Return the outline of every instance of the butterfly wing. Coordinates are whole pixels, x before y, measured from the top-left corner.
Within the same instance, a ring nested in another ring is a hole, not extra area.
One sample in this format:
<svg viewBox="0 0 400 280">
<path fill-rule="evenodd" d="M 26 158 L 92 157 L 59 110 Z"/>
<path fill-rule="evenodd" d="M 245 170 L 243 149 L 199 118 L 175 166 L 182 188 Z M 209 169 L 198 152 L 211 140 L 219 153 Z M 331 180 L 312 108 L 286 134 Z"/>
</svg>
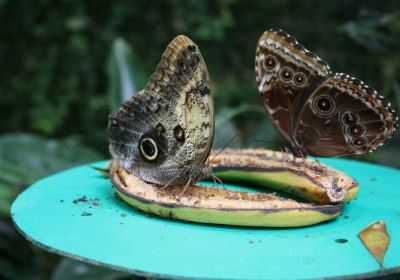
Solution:
<svg viewBox="0 0 400 280">
<path fill-rule="evenodd" d="M 118 160 L 123 167 L 143 180 L 161 185 L 169 184 L 184 184 L 195 175 L 187 171 L 193 166 L 203 166 L 209 154 L 212 144 L 214 133 L 214 123 L 213 100 L 209 75 L 204 61 L 197 46 L 188 38 L 182 35 L 175 38 L 168 46 L 144 90 L 135 95 L 116 112 L 110 115 L 109 122 L 110 153 Z M 197 175 L 202 178 L 202 173 Z"/>
<path fill-rule="evenodd" d="M 392 136 L 398 125 L 398 118 L 394 110 L 390 107 L 390 103 L 383 97 L 378 95 L 376 91 L 359 80 L 342 73 L 333 76 L 328 79 L 315 90 L 302 108 L 298 123 L 295 132 L 295 138 L 308 154 L 321 157 L 329 157 L 354 154 L 360 154 L 373 151 L 385 141 Z"/>
<path fill-rule="evenodd" d="M 188 38 L 184 36 L 177 36 L 170 44 L 167 48 L 155 72 L 151 77 L 145 89 L 163 95 L 168 99 L 174 99 L 175 113 L 182 127 L 188 135 L 189 142 L 193 144 L 193 151 L 195 155 L 191 164 L 201 164 L 205 162 L 208 156 L 212 146 L 214 135 L 214 109 L 211 83 L 208 71 L 203 58 L 197 46 Z"/>
<path fill-rule="evenodd" d="M 272 122 L 291 146 L 296 146 L 295 139 L 293 138 L 295 125 L 300 111 L 300 104 L 304 104 L 314 89 L 328 77 L 331 73 L 329 66 L 315 54 L 309 51 L 292 37 L 284 31 L 276 29 L 272 29 L 267 31 L 261 36 L 257 45 L 255 66 L 257 86 L 262 97 L 267 112 Z"/>
</svg>

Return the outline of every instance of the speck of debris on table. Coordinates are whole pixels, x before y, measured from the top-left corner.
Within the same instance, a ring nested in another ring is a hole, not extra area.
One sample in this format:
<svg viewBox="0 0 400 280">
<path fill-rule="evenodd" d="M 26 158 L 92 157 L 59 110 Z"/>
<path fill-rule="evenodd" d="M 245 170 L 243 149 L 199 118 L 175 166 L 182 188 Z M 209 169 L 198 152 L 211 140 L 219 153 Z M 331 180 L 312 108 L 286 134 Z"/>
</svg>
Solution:
<svg viewBox="0 0 400 280">
<path fill-rule="evenodd" d="M 74 204 L 85 203 L 89 201 L 87 200 L 86 196 L 83 196 L 79 198 L 74 200 L 73 201 Z"/>
<path fill-rule="evenodd" d="M 85 211 L 81 213 L 81 216 L 91 216 L 92 214 L 93 213 L 85 212 Z"/>
<path fill-rule="evenodd" d="M 336 244 L 337 243 L 339 243 L 343 244 L 348 242 L 348 240 L 347 239 L 339 238 L 340 239 L 335 239 Z"/>
<path fill-rule="evenodd" d="M 83 196 L 74 200 L 73 201 L 74 204 L 87 203 L 91 205 L 92 206 L 99 206 L 100 204 L 100 200 L 99 198 L 89 199 L 85 196 Z"/>
</svg>

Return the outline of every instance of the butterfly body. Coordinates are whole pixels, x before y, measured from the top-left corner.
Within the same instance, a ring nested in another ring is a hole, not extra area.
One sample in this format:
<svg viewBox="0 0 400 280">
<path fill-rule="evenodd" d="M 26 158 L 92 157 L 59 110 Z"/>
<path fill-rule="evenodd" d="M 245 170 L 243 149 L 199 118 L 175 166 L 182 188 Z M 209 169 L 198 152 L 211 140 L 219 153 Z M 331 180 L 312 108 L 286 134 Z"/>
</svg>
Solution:
<svg viewBox="0 0 400 280">
<path fill-rule="evenodd" d="M 398 125 L 398 117 L 388 101 L 374 90 L 357 79 L 341 73 L 333 74 L 328 64 L 313 53 L 309 51 L 283 30 L 271 29 L 263 34 L 258 43 L 256 53 L 256 75 L 257 85 L 270 119 L 283 136 L 295 156 L 302 157 L 309 155 L 321 157 L 330 157 L 353 154 L 360 154 L 372 151 L 393 135 Z"/>
<path fill-rule="evenodd" d="M 182 35 L 175 38 L 168 46 L 162 57 L 160 62 L 145 88 L 123 104 L 119 110 L 111 114 L 109 118 L 109 131 L 110 151 L 114 159 L 118 160 L 121 166 L 144 181 L 160 185 L 172 184 L 176 185 L 185 184 L 190 180 L 194 182 L 210 174 L 210 169 L 205 163 L 211 148 L 214 132 L 214 124 L 213 101 L 209 76 L 206 66 L 197 46 L 188 38 Z"/>
</svg>

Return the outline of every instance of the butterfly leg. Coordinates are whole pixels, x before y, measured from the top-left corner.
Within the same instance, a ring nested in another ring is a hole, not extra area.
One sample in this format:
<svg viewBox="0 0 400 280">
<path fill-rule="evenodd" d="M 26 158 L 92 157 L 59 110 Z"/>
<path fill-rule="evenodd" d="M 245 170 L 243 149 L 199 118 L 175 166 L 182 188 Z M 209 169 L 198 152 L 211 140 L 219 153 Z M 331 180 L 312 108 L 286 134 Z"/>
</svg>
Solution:
<svg viewBox="0 0 400 280">
<path fill-rule="evenodd" d="M 306 161 L 306 157 L 304 156 L 300 157 L 302 158 L 303 172 L 305 173 L 307 168 Z"/>
<path fill-rule="evenodd" d="M 324 169 L 324 165 L 323 167 L 318 159 L 317 159 L 315 160 L 319 168 L 319 169 L 317 170 L 322 172 Z M 317 169 L 317 166 L 314 165 L 314 168 Z"/>
<path fill-rule="evenodd" d="M 289 149 L 286 146 L 285 148 L 284 146 L 283 151 L 285 155 L 284 159 L 286 160 L 283 160 L 287 163 L 290 163 L 291 162 L 291 158 L 290 157 L 291 153 Z M 293 163 L 295 163 L 295 158 L 293 155 Z"/>
<path fill-rule="evenodd" d="M 285 148 L 281 148 L 281 150 L 283 154 L 283 157 L 282 155 L 280 162 L 281 160 L 281 166 L 283 169 L 284 162 L 286 162 L 286 154 L 287 152 Z"/>
<path fill-rule="evenodd" d="M 217 186 L 216 178 L 214 174 L 212 174 L 212 175 L 214 186 Z"/>
<path fill-rule="evenodd" d="M 177 198 L 177 201 L 180 201 L 181 197 L 183 196 L 187 189 L 192 183 L 192 178 L 190 178 L 187 182 L 182 191 Z"/>
<path fill-rule="evenodd" d="M 221 184 L 223 189 L 226 190 L 226 188 L 222 180 L 219 178 L 214 174 L 212 174 L 213 179 L 215 187 L 216 185 L 217 187 L 217 181 L 220 185 Z"/>
</svg>

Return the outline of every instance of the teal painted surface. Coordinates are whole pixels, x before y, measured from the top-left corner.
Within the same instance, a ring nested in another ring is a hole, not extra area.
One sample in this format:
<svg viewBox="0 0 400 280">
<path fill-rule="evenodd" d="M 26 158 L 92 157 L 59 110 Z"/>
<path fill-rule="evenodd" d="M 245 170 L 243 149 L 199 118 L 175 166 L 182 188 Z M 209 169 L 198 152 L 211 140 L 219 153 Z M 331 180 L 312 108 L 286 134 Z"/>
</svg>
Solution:
<svg viewBox="0 0 400 280">
<path fill-rule="evenodd" d="M 154 276 L 241 279 L 303 279 L 345 276 L 378 272 L 379 266 L 365 248 L 357 236 L 360 231 L 373 221 L 386 220 L 392 240 L 384 262 L 386 271 L 394 271 L 400 267 L 400 171 L 360 162 L 333 159 L 322 161 L 355 177 L 361 185 L 360 192 L 356 200 L 346 205 L 343 215 L 335 221 L 310 227 L 293 229 L 244 228 L 187 223 L 150 217 L 135 210 L 115 198 L 110 181 L 88 166 L 83 166 L 60 173 L 39 181 L 19 196 L 12 206 L 12 213 L 15 224 L 30 240 L 51 251 L 92 262 L 140 273 L 148 273 Z M 337 243 L 335 239 L 347 239 L 348 243 Z M 92 165 L 106 167 L 106 161 Z M 79 201 L 84 195 L 87 201 Z"/>
</svg>

